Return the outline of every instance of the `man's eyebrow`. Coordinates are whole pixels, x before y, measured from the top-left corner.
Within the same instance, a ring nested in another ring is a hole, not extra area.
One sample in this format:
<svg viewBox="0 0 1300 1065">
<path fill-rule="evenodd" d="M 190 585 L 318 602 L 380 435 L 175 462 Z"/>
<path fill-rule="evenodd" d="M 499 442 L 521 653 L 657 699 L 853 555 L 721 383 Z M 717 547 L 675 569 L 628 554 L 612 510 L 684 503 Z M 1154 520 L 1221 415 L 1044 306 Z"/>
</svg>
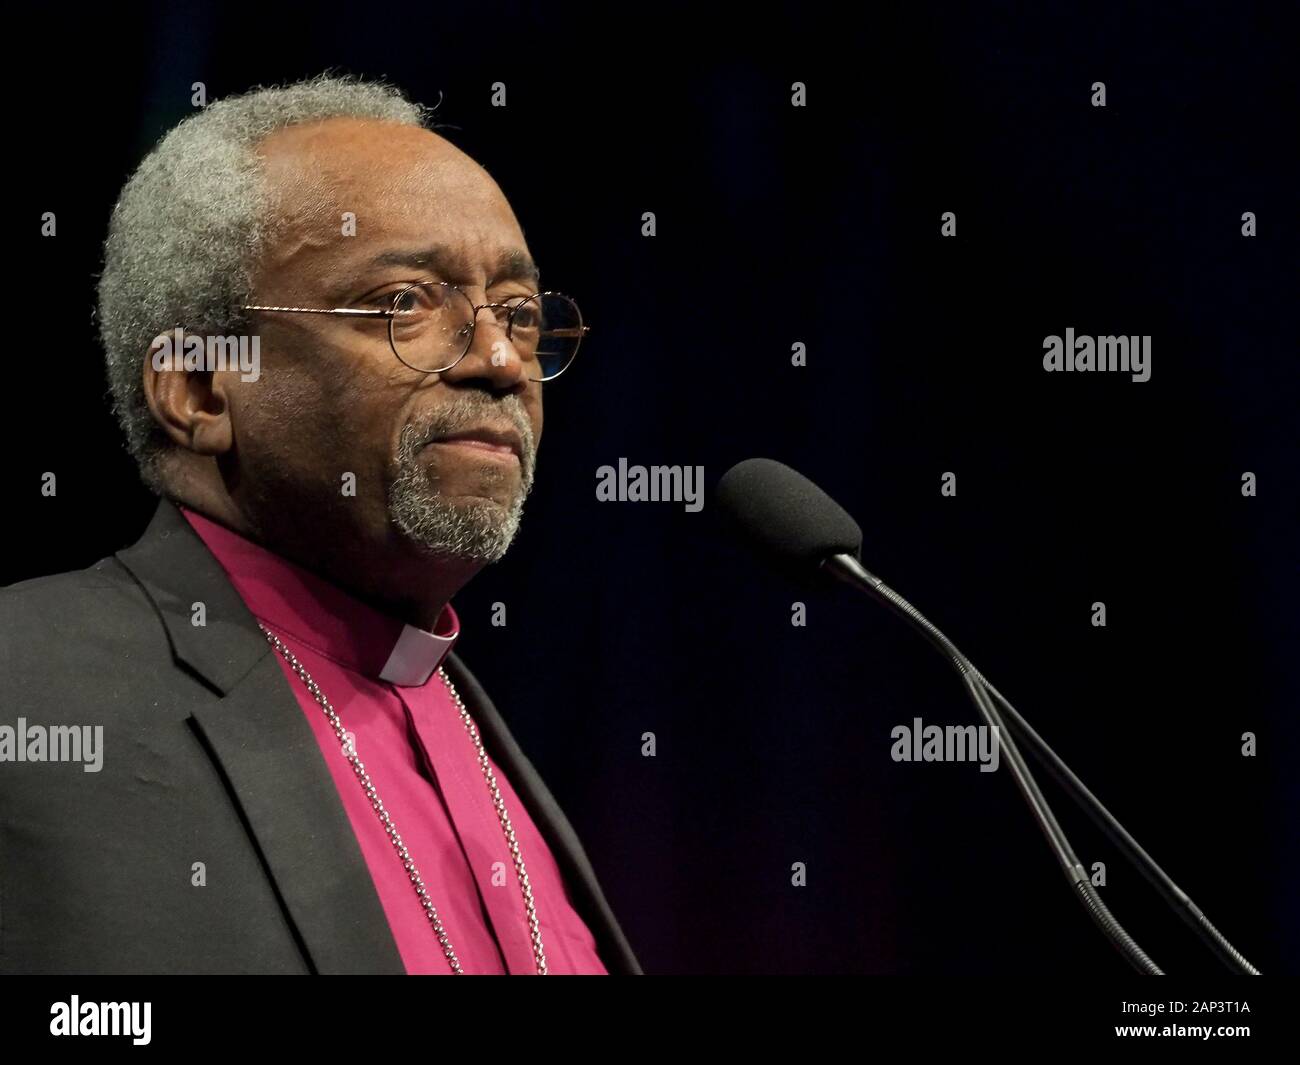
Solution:
<svg viewBox="0 0 1300 1065">
<path fill-rule="evenodd" d="M 445 246 L 436 245 L 416 250 L 391 250 L 378 255 L 368 264 L 370 268 L 389 266 L 432 269 L 444 276 L 452 276 L 458 272 L 459 260 L 451 254 Z M 488 285 L 507 280 L 523 280 L 536 284 L 540 282 L 540 273 L 534 261 L 522 250 L 512 250 L 502 254 Z"/>
<path fill-rule="evenodd" d="M 490 281 L 489 286 L 497 281 L 512 280 L 528 281 L 536 285 L 540 285 L 540 272 L 535 262 L 525 253 L 519 250 L 515 250 L 504 253 L 499 260 L 494 278 Z"/>
</svg>

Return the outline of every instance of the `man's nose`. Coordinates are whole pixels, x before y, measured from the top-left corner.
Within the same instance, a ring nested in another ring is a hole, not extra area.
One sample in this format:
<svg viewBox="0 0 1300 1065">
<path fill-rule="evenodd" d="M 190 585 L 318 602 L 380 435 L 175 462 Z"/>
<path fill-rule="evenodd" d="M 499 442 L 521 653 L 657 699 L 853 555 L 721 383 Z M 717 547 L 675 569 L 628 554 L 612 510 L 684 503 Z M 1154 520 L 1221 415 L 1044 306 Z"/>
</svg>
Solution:
<svg viewBox="0 0 1300 1065">
<path fill-rule="evenodd" d="M 512 391 L 526 387 L 527 379 L 523 361 L 508 336 L 506 327 L 497 320 L 493 308 L 484 307 L 477 310 L 472 344 L 465 355 L 456 365 L 442 373 L 443 378 L 457 383 L 479 378 L 488 381 L 495 391 Z"/>
</svg>

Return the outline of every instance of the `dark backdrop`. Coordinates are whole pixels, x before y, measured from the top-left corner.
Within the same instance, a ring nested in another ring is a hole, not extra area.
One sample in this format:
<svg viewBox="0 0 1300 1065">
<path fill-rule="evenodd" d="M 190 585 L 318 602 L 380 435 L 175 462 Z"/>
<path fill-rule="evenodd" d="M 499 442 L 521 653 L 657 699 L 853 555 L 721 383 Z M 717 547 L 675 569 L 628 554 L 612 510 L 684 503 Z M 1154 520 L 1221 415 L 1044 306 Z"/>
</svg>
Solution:
<svg viewBox="0 0 1300 1065">
<path fill-rule="evenodd" d="M 21 90 L 10 167 L 28 184 L 15 251 L 30 286 L 15 287 L 4 439 L 10 470 L 6 580 L 84 566 L 137 537 L 153 510 L 109 416 L 92 312 L 100 243 L 119 186 L 159 134 L 190 111 L 191 83 L 205 82 L 210 98 L 332 69 L 389 78 L 438 111 L 444 134 L 487 166 L 512 202 L 548 284 L 576 295 L 596 328 L 573 370 L 550 390 L 538 481 L 517 547 L 460 594 L 461 647 L 577 827 L 634 947 L 651 973 L 1116 972 L 1123 966 L 1070 897 L 1005 771 L 890 761 L 893 725 L 974 721 L 953 674 L 906 628 L 838 589 L 801 589 L 764 571 L 717 533 L 712 506 L 596 502 L 596 467 L 618 463 L 703 465 L 709 490 L 730 463 L 758 453 L 787 461 L 816 479 L 862 521 L 865 560 L 953 637 L 1260 968 L 1297 970 L 1296 844 L 1295 281 L 1294 63 L 1281 25 L 1249 4 L 1156 6 L 1080 16 L 996 3 L 975 13 L 909 5 L 909 14 L 761 7 L 725 15 L 634 3 L 603 14 L 558 6 L 359 5 L 328 0 L 297 9 L 159 4 L 34 23 L 27 38 L 51 44 Z M 1107 862 L 1106 901 L 1167 970 L 1212 972 L 1214 964 L 1063 797 L 1056 807 L 1084 860 Z M 1152 335 L 1152 379 L 1042 372 L 1042 338 L 1065 331 Z M 57 239 L 36 236 L 43 210 L 58 212 Z M 940 238 L 941 212 L 957 213 L 958 237 Z M 57 498 L 39 496 L 45 470 L 58 472 Z M 807 83 L 808 107 L 790 107 L 792 82 Z M 658 236 L 640 236 L 641 212 L 657 213 Z M 1242 732 L 1258 734 L 1258 757 L 1241 757 Z M 1259 236 L 1241 236 L 1241 212 L 1256 212 Z M 507 603 L 509 625 L 489 626 L 494 601 Z M 958 496 L 940 497 L 943 472 L 957 473 Z M 791 863 L 807 863 L 807 887 L 791 887 Z M 506 83 L 508 107 L 489 106 L 494 81 Z M 1106 82 L 1107 107 L 1090 106 L 1092 82 Z M 1258 497 L 1240 494 L 1243 471 L 1258 475 Z M 807 627 L 790 625 L 793 601 L 807 603 Z M 807 367 L 790 366 L 793 342 L 807 343 Z M 656 734 L 657 757 L 641 757 L 642 733 Z M 1107 603 L 1107 627 L 1089 624 L 1097 600 Z"/>
</svg>

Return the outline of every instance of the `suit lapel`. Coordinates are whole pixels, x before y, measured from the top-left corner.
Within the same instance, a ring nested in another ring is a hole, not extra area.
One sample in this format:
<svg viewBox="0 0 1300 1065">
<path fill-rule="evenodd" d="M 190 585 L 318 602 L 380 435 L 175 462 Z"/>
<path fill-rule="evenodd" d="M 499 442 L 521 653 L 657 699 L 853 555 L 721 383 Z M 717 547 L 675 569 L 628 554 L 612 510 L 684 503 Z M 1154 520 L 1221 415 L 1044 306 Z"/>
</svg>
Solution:
<svg viewBox="0 0 1300 1065">
<path fill-rule="evenodd" d="M 222 700 L 193 709 L 192 719 L 233 792 L 270 875 L 317 973 L 405 973 L 369 872 L 317 741 L 273 653 L 265 655 Z"/>
<path fill-rule="evenodd" d="M 514 740 L 499 713 L 473 675 L 453 651 L 444 664 L 451 679 L 455 683 L 481 732 L 485 748 L 506 774 L 554 856 L 572 895 L 575 908 L 595 937 L 599 954 L 611 973 L 639 975 L 642 971 L 604 896 L 589 860 L 574 830 L 535 769 Z"/>
<path fill-rule="evenodd" d="M 349 820 L 311 728 L 269 644 L 224 571 L 176 507 L 164 499 L 140 542 L 116 555 L 153 600 L 176 657 L 222 697 L 217 701 L 206 700 L 191 711 L 191 721 L 229 788 L 313 970 L 322 973 L 405 973 L 404 967 Z M 195 603 L 204 604 L 205 625 L 192 624 Z"/>
</svg>

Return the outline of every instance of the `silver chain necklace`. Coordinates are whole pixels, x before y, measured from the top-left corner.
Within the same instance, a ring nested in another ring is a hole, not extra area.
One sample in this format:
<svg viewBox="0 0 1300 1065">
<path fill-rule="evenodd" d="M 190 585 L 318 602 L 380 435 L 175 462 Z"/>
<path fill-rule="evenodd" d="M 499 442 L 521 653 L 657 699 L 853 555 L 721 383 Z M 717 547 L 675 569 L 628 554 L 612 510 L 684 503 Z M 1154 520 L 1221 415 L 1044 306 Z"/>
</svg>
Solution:
<svg viewBox="0 0 1300 1065">
<path fill-rule="evenodd" d="M 306 668 L 278 637 L 258 621 L 259 627 L 270 642 L 285 659 L 327 716 L 343 750 L 402 862 L 422 907 L 455 975 L 465 975 L 438 913 L 426 891 L 422 878 L 389 813 L 385 808 L 338 715 Z M 516 836 L 477 728 L 469 714 L 460 695 L 443 668 L 439 665 L 438 674 L 447 688 L 472 739 L 510 850 L 525 904 L 538 975 L 547 975 L 548 969 L 530 884 Z"/>
</svg>

